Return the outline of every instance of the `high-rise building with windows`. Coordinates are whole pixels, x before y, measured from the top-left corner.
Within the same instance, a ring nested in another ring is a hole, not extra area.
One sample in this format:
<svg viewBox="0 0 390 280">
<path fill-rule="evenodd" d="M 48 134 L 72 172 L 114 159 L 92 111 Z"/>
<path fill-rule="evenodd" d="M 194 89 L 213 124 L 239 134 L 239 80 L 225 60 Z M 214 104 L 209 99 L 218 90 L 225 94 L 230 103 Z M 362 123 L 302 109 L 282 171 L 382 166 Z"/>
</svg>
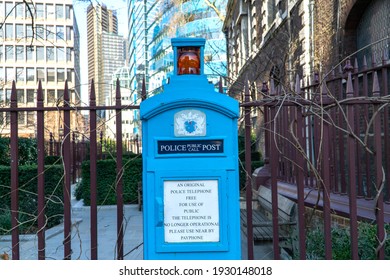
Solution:
<svg viewBox="0 0 390 280">
<path fill-rule="evenodd" d="M 32 3 L 20 0 L 0 1 L 0 21 L 2 25 L 0 31 L 0 107 L 8 107 L 11 93 L 12 81 L 16 80 L 18 107 L 36 106 L 36 95 L 39 79 L 42 83 L 45 107 L 58 105 L 63 96 L 65 80 L 67 80 L 70 91 L 71 102 L 76 103 L 80 102 L 79 77 L 79 40 L 77 23 L 73 11 L 72 0 L 42 0 Z M 36 112 L 19 112 L 19 134 L 22 136 L 35 137 L 35 124 Z M 45 131 L 58 136 L 60 129 L 60 114 L 56 112 L 46 112 Z M 0 128 L 2 134 L 7 134 L 9 121 L 9 113 L 0 112 Z"/>
<path fill-rule="evenodd" d="M 88 77 L 89 81 L 94 80 L 97 105 L 105 105 L 109 96 L 110 92 L 111 75 L 120 67 L 124 66 L 125 60 L 124 45 L 124 41 L 123 37 L 118 35 L 118 24 L 116 12 L 108 9 L 104 4 L 93 5 L 91 4 L 87 10 L 87 33 L 88 55 Z"/>
<path fill-rule="evenodd" d="M 227 71 L 226 62 L 226 40 L 222 29 L 226 6 L 226 1 L 222 0 L 213 1 L 216 9 L 213 9 L 203 1 L 199 0 L 183 1 L 166 0 L 162 1 L 154 0 L 128 0 L 129 28 L 129 34 L 128 39 L 130 43 L 130 52 L 133 52 L 133 57 L 130 58 L 130 65 L 134 62 L 134 82 L 137 89 L 141 89 L 141 80 L 145 79 L 147 94 L 152 95 L 157 94 L 163 90 L 163 86 L 168 82 L 169 77 L 173 71 L 173 54 L 171 46 L 170 39 L 174 37 L 199 37 L 206 38 L 205 55 L 205 73 L 211 83 L 218 83 L 220 76 L 226 76 Z"/>
</svg>

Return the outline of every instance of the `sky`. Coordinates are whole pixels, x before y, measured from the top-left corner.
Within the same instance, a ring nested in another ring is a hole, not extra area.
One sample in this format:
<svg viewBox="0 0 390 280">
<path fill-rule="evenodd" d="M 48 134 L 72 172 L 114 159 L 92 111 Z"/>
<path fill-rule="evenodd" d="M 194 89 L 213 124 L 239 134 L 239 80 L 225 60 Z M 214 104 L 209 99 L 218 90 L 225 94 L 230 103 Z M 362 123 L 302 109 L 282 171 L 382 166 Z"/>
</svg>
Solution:
<svg viewBox="0 0 390 280">
<path fill-rule="evenodd" d="M 86 20 L 87 8 L 91 2 L 94 3 L 104 3 L 109 9 L 117 11 L 118 23 L 118 34 L 127 37 L 127 0 L 115 0 L 99 1 L 73 0 L 73 5 L 74 11 L 78 26 L 80 37 L 80 72 L 81 94 L 81 98 L 83 102 L 87 102 L 88 98 L 88 72 L 87 49 L 87 27 Z"/>
</svg>

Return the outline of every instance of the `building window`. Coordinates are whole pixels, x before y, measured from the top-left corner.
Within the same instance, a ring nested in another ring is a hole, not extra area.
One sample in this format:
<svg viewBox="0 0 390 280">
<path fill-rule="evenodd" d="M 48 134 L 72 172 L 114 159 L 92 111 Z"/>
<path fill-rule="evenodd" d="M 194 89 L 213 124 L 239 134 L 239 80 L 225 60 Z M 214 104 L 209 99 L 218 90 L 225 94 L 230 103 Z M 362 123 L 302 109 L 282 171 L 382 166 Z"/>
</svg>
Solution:
<svg viewBox="0 0 390 280">
<path fill-rule="evenodd" d="M 61 4 L 56 4 L 56 19 L 63 19 L 64 17 L 63 5 Z"/>
<path fill-rule="evenodd" d="M 39 3 L 37 4 L 36 5 L 36 14 L 37 18 L 42 19 L 44 19 L 45 15 L 44 10 L 44 4 Z"/>
<path fill-rule="evenodd" d="M 26 46 L 26 57 L 27 61 L 31 61 L 34 60 L 34 47 L 32 46 Z"/>
<path fill-rule="evenodd" d="M 23 4 L 23 5 L 25 8 L 25 17 L 26 19 L 30 19 L 34 17 L 35 16 L 34 12 L 35 14 L 35 9 L 33 4 L 31 3 L 27 3 L 29 4 Z"/>
<path fill-rule="evenodd" d="M 57 68 L 57 82 L 64 82 L 65 80 L 65 69 L 63 68 Z"/>
<path fill-rule="evenodd" d="M 44 47 L 40 46 L 37 46 L 36 49 L 36 60 L 39 61 L 44 61 L 45 58 L 44 53 Z"/>
<path fill-rule="evenodd" d="M 55 69 L 53 68 L 47 68 L 47 81 L 50 82 L 55 82 Z"/>
<path fill-rule="evenodd" d="M 72 62 L 72 48 L 66 48 L 66 61 L 68 62 Z"/>
<path fill-rule="evenodd" d="M 39 39 L 44 39 L 45 30 L 43 25 L 36 25 L 36 39 L 41 40 Z"/>
<path fill-rule="evenodd" d="M 24 29 L 23 24 L 16 24 L 16 37 L 17 39 L 21 39 L 24 38 Z"/>
<path fill-rule="evenodd" d="M 73 69 L 67 69 L 67 81 L 69 82 L 73 82 L 73 71 L 74 73 Z"/>
<path fill-rule="evenodd" d="M 5 27 L 5 39 L 8 40 L 12 40 L 14 38 L 13 25 L 14 24 L 6 24 Z"/>
<path fill-rule="evenodd" d="M 14 16 L 14 3 L 12 2 L 6 2 L 5 5 L 5 16 L 9 18 L 13 18 Z"/>
<path fill-rule="evenodd" d="M 9 62 L 12 61 L 14 61 L 14 46 L 5 46 L 5 60 Z"/>
<path fill-rule="evenodd" d="M 55 61 L 54 48 L 55 47 L 46 47 L 46 61 L 49 62 L 53 62 Z"/>
<path fill-rule="evenodd" d="M 26 47 L 22 46 L 16 46 L 16 61 L 21 62 L 25 60 L 24 52 L 24 48 Z"/>
<path fill-rule="evenodd" d="M 50 103 L 54 103 L 56 100 L 55 94 L 55 90 L 48 90 L 47 93 L 47 102 Z"/>
<path fill-rule="evenodd" d="M 46 4 L 46 19 L 53 19 L 55 15 L 54 6 L 53 4 Z"/>
<path fill-rule="evenodd" d="M 27 68 L 26 71 L 26 78 L 27 82 L 34 82 L 35 80 L 35 72 L 34 68 Z"/>
<path fill-rule="evenodd" d="M 25 100 L 24 95 L 24 90 L 22 89 L 17 89 L 17 101 L 18 103 L 22 103 L 26 102 L 23 100 Z"/>
<path fill-rule="evenodd" d="M 16 81 L 19 82 L 23 82 L 24 84 L 25 80 L 25 68 L 23 67 L 17 67 L 16 70 Z"/>
<path fill-rule="evenodd" d="M 64 48 L 60 47 L 58 47 L 57 49 L 56 47 L 57 55 L 57 62 L 63 62 L 65 61 L 65 57 Z"/>
<path fill-rule="evenodd" d="M 27 99 L 27 103 L 33 103 L 34 101 L 34 90 L 32 89 L 27 89 L 27 93 L 26 91 L 27 97 L 26 95 Z"/>
<path fill-rule="evenodd" d="M 66 5 L 65 8 L 65 13 L 66 19 L 71 19 L 72 11 L 73 13 L 72 9 L 72 6 L 68 5 Z"/>
<path fill-rule="evenodd" d="M 5 76 L 6 82 L 13 82 L 11 81 L 15 80 L 15 69 L 12 67 L 7 67 L 6 70 L 6 78 Z"/>
<path fill-rule="evenodd" d="M 47 25 L 46 28 L 46 39 L 49 40 L 54 40 L 54 36 L 55 32 L 54 27 L 53 25 Z"/>
<path fill-rule="evenodd" d="M 35 113 L 37 112 L 27 112 L 27 125 L 35 125 L 36 121 L 35 120 Z"/>
<path fill-rule="evenodd" d="M 56 26 L 56 38 L 58 42 L 58 40 L 62 40 L 66 39 L 64 37 L 64 27 L 62 26 Z"/>
<path fill-rule="evenodd" d="M 66 39 L 67 41 L 71 41 L 72 39 L 73 27 L 69 26 L 67 26 L 66 29 Z"/>
<path fill-rule="evenodd" d="M 15 3 L 16 7 L 15 6 L 16 14 L 16 18 L 24 18 L 24 3 L 19 4 Z"/>
<path fill-rule="evenodd" d="M 37 68 L 36 72 L 37 72 L 36 78 L 37 76 L 37 81 L 41 80 L 41 82 L 44 82 L 45 80 L 45 73 L 44 68 Z"/>
<path fill-rule="evenodd" d="M 33 32 L 32 25 L 28 25 L 30 24 L 26 25 L 26 38 L 32 38 L 33 36 Z"/>
</svg>

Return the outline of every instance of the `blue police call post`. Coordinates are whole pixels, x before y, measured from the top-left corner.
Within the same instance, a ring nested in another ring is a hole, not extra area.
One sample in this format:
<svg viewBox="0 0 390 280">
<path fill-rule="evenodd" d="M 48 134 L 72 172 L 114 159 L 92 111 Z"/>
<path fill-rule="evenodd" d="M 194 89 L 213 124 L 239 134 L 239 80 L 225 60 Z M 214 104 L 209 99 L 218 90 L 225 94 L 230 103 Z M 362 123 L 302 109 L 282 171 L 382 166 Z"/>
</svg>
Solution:
<svg viewBox="0 0 390 280">
<path fill-rule="evenodd" d="M 241 259 L 239 192 L 237 121 L 239 114 L 239 106 L 236 100 L 226 95 L 216 92 L 204 74 L 204 51 L 205 39 L 197 38 L 175 38 L 171 40 L 174 53 L 174 72 L 169 84 L 165 86 L 164 92 L 144 100 L 139 107 L 142 122 L 144 241 L 144 259 L 202 259 Z"/>
</svg>

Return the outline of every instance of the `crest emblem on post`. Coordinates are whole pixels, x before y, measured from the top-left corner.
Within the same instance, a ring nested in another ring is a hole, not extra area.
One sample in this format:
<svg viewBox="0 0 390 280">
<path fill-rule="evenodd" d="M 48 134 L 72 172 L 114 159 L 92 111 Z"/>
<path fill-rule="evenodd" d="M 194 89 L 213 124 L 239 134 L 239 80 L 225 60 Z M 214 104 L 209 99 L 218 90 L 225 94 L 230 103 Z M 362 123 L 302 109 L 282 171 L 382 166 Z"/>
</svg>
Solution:
<svg viewBox="0 0 390 280">
<path fill-rule="evenodd" d="M 174 135 L 177 136 L 206 136 L 206 114 L 198 110 L 182 110 L 184 111 L 177 112 L 174 116 Z"/>
</svg>

